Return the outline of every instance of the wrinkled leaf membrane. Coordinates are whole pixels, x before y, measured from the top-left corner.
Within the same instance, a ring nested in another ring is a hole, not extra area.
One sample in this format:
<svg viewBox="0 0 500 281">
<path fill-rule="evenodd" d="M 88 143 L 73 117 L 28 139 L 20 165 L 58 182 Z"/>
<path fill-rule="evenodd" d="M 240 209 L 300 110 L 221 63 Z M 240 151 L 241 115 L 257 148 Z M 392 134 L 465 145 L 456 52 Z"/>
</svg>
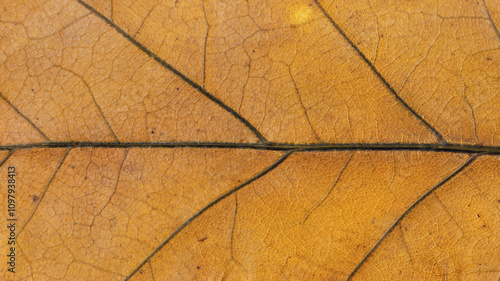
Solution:
<svg viewBox="0 0 500 281">
<path fill-rule="evenodd" d="M 500 276 L 500 108 L 500 2 L 491 0 L 357 1 L 268 1 L 159 0 L 153 1 L 85 0 L 17 0 L 0 2 L 0 175 L 2 190 L 1 225 L 8 225 L 7 201 L 8 167 L 16 168 L 16 274 L 7 271 L 9 265 L 2 261 L 2 280 L 498 280 Z M 8 231 L 1 231 L 0 240 L 4 260 L 9 251 Z"/>
</svg>

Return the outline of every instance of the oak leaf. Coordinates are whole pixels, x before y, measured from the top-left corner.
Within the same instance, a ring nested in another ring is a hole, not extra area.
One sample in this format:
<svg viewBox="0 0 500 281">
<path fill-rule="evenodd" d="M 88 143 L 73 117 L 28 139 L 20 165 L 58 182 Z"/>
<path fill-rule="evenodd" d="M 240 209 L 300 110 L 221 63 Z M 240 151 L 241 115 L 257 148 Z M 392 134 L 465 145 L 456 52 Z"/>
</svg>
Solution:
<svg viewBox="0 0 500 281">
<path fill-rule="evenodd" d="M 201 0 L 18 0 L 0 2 L 0 177 L 2 189 L 2 226 L 15 221 L 15 273 L 9 272 L 10 231 L 1 231 L 2 280 L 445 280 L 498 280 L 500 276 L 500 38 L 500 2 L 492 0 L 355 1 Z M 8 189 L 15 190 L 15 208 L 9 207 Z"/>
</svg>

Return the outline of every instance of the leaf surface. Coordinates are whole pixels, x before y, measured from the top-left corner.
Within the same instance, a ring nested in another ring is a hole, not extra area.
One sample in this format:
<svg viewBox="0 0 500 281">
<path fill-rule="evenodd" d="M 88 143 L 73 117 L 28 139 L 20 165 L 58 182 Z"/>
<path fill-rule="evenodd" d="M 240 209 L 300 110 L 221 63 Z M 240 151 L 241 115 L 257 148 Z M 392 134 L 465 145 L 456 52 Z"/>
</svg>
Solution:
<svg viewBox="0 0 500 281">
<path fill-rule="evenodd" d="M 447 280 L 498 280 L 500 276 L 500 107 L 500 7 L 497 1 L 437 0 L 413 1 L 221 1 L 205 0 L 107 1 L 99 0 L 18 0 L 0 2 L 0 179 L 3 186 L 1 224 L 9 223 L 7 187 L 9 166 L 16 168 L 16 274 L 9 272 L 7 263 L 2 263 L 2 280 Z M 4 258 L 9 252 L 8 231 L 0 235 Z"/>
</svg>

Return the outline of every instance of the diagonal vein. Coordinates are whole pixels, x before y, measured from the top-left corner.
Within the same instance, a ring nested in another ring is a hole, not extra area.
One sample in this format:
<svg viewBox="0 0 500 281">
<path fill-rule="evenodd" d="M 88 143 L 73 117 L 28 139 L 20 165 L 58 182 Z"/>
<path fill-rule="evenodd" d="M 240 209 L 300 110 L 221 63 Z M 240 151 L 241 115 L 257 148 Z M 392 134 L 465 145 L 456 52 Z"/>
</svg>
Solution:
<svg viewBox="0 0 500 281">
<path fill-rule="evenodd" d="M 52 175 L 41 194 L 39 199 L 36 205 L 24 224 L 20 229 L 18 233 L 19 236 L 25 228 L 33 217 L 45 196 L 48 189 L 65 160 L 71 149 L 69 148 L 68 147 L 65 153 L 62 157 L 58 165 L 55 169 Z"/>
<path fill-rule="evenodd" d="M 0 167 L 4 165 L 2 164 L 5 164 L 11 156 L 12 155 L 14 151 L 13 150 L 9 150 L 7 154 L 0 162 Z"/>
<path fill-rule="evenodd" d="M 89 94 L 101 117 L 111 135 L 114 139 L 116 142 L 120 142 L 118 138 L 112 128 L 103 112 L 96 99 L 89 84 L 87 82 L 83 77 L 83 76 L 77 73 L 72 70 L 59 66 L 62 70 L 66 71 L 74 75 L 79 79 L 80 79 L 89 93 Z"/>
<path fill-rule="evenodd" d="M 500 39 L 500 33 L 498 29 L 490 15 L 489 10 L 486 4 L 485 0 L 483 0 L 483 5 L 487 14 L 489 21 L 490 21 L 493 28 L 498 38 Z"/>
<path fill-rule="evenodd" d="M 337 184 L 340 178 L 346 169 L 355 152 L 354 150 L 347 159 L 337 175 L 337 176 L 330 188 L 324 196 L 310 209 L 302 221 L 303 225 L 304 224 L 312 212 L 318 208 L 327 198 L 331 193 Z"/>
<path fill-rule="evenodd" d="M 43 137 L 46 141 L 50 142 L 51 140 L 42 132 L 40 128 L 39 128 L 26 116 L 21 112 L 20 112 L 18 108 L 16 108 L 0 91 L 0 98 L 4 100 L 13 110 L 27 122 Z"/>
<path fill-rule="evenodd" d="M 476 154 L 471 157 L 462 165 L 456 170 L 440 182 L 433 187 L 423 195 L 408 208 L 392 225 L 383 235 L 358 264 L 351 273 L 346 280 L 352 280 L 352 278 L 361 267 L 389 235 L 411 211 L 429 196 L 450 180 L 460 173 L 473 162 L 480 154 Z"/>
<path fill-rule="evenodd" d="M 204 207 L 192 216 L 178 228 L 165 240 L 156 248 L 151 252 L 151 254 L 144 259 L 124 280 L 125 281 L 129 280 L 141 267 L 145 264 L 158 252 L 167 244 L 178 234 L 192 222 L 206 211 L 212 207 L 226 198 L 230 196 L 239 190 L 265 175 L 277 167 L 287 159 L 294 151 L 287 151 L 274 163 L 262 171 L 258 174 L 239 185 L 225 193 Z"/>
<path fill-rule="evenodd" d="M 382 75 L 370 60 L 368 59 L 340 27 L 327 12 L 324 7 L 320 4 L 318 0 L 314 0 L 317 5 L 322 12 L 334 27 L 341 35 L 350 45 L 354 50 L 363 60 L 371 69 L 376 76 L 380 79 L 385 86 L 405 108 L 428 128 L 437 138 L 441 143 L 446 143 L 446 141 L 438 131 L 429 123 L 412 108 L 405 102 L 392 86 Z"/>
<path fill-rule="evenodd" d="M 143 52 L 156 61 L 165 68 L 173 73 L 179 77 L 188 84 L 213 102 L 223 109 L 232 115 L 242 123 L 263 143 L 268 143 L 264 136 L 247 120 L 233 109 L 227 105 L 222 101 L 206 90 L 200 85 L 195 82 L 182 73 L 171 65 L 166 62 L 144 46 L 121 28 L 105 16 L 93 8 L 93 7 L 81 0 L 75 0 L 80 4 L 104 21 L 115 30 L 124 37 L 136 46 Z"/>
<path fill-rule="evenodd" d="M 102 214 L 102 212 L 109 204 L 116 193 L 120 179 L 121 172 L 123 168 L 123 166 L 127 158 L 128 153 L 130 149 L 126 149 L 123 156 L 121 163 L 120 161 L 120 165 L 118 168 L 117 176 L 113 191 L 112 192 L 109 196 L 107 201 L 93 217 L 91 222 L 90 225 L 90 232 L 92 232 L 92 229 L 94 225 L 95 219 Z"/>
</svg>

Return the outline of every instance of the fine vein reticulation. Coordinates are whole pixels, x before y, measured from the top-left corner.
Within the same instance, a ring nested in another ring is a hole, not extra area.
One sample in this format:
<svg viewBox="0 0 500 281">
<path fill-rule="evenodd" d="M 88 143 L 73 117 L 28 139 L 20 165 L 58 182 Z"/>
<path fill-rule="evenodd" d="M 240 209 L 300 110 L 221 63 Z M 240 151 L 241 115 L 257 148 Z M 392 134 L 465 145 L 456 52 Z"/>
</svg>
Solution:
<svg viewBox="0 0 500 281">
<path fill-rule="evenodd" d="M 264 143 L 268 143 L 265 137 L 246 119 L 219 99 L 172 66 L 152 52 L 105 16 L 93 8 L 93 7 L 81 0 L 75 0 L 91 12 L 99 17 L 119 33 L 136 46 L 142 51 L 162 65 L 164 67 L 178 76 L 202 94 L 214 102 L 222 108 L 231 114 L 246 126 L 250 130 L 254 133 L 259 140 Z M 319 2 L 320 1 L 314 0 L 320 9 L 332 24 L 357 53 L 365 62 L 401 104 L 409 111 L 431 131 L 441 143 L 446 143 L 446 141 L 438 131 L 403 100 L 396 91 L 386 80 L 367 57 L 362 53 L 352 41 L 338 25 L 329 15 Z"/>
<path fill-rule="evenodd" d="M 433 133 L 441 143 L 446 143 L 446 141 L 438 131 L 412 108 L 405 102 L 391 85 L 387 81 L 381 74 L 369 59 L 359 49 L 346 34 L 327 12 L 318 0 L 314 0 L 317 5 L 325 16 L 335 28 L 341 35 L 351 46 L 355 51 L 371 69 L 387 88 L 405 108 L 409 111 L 429 129 L 433 132 Z"/>
<path fill-rule="evenodd" d="M 58 164 L 58 165 L 54 171 L 51 176 L 40 196 L 39 200 L 37 200 L 37 203 L 33 209 L 33 210 L 27 219 L 25 223 L 21 227 L 18 233 L 18 235 L 20 235 L 26 226 L 31 220 L 43 200 L 48 189 L 64 162 L 70 151 L 69 147 L 65 153 L 61 158 L 61 159 Z"/>
<path fill-rule="evenodd" d="M 6 102 L 13 110 L 27 122 L 47 141 L 51 141 L 41 130 L 41 129 L 36 126 L 32 121 L 21 112 L 20 112 L 18 108 L 13 105 L 1 92 L 0 94 L 0 98 Z"/>
<path fill-rule="evenodd" d="M 461 166 L 451 174 L 436 185 L 428 191 L 423 195 L 404 212 L 393 224 L 384 234 L 355 268 L 351 273 L 347 279 L 348 281 L 353 279 L 352 278 L 365 262 L 382 243 L 395 228 L 410 212 L 430 195 L 437 190 L 447 182 L 457 175 L 473 162 L 480 155 L 476 154 L 470 158 Z"/>
<path fill-rule="evenodd" d="M 252 149 L 285 151 L 281 158 L 258 174 L 225 193 L 201 209 L 187 220 L 145 258 L 124 280 L 129 280 L 143 266 L 178 234 L 192 222 L 209 209 L 220 202 L 256 180 L 264 176 L 284 162 L 293 153 L 298 153 L 302 151 L 360 150 L 401 151 L 432 151 L 452 153 L 464 153 L 475 154 L 456 170 L 424 194 L 405 211 L 390 227 L 350 274 L 348 280 L 352 278 L 359 269 L 388 236 L 412 210 L 438 189 L 461 172 L 475 160 L 480 155 L 500 155 L 500 146 L 467 145 L 447 143 L 439 132 L 408 105 L 385 79 L 375 67 L 373 63 L 363 54 L 330 16 L 317 0 L 315 2 L 331 23 L 397 99 L 402 104 L 432 132 L 441 143 L 437 144 L 402 143 L 369 143 L 293 144 L 268 142 L 265 138 L 249 121 L 199 85 L 153 53 L 118 26 L 91 6 L 81 0 L 75 0 L 97 16 L 145 53 L 208 98 L 235 117 L 257 136 L 261 143 L 190 142 L 128 142 L 124 143 L 116 142 L 52 142 L 42 131 L 17 109 L 0 93 L 0 97 L 5 101 L 38 132 L 47 142 L 37 143 L 0 146 L 0 150 L 9 150 L 8 154 L 0 162 L 0 166 L 6 163 L 15 150 L 22 149 L 47 148 L 68 148 L 46 186 L 39 201 L 25 225 L 28 223 L 69 152 L 73 148 L 81 147 L 110 148 L 176 148 L 180 147 L 207 148 Z M 500 38 L 497 28 L 491 20 L 498 37 Z M 348 159 L 344 168 L 348 163 Z"/>
<path fill-rule="evenodd" d="M 483 5 L 485 8 L 488 18 L 491 23 L 492 27 L 496 33 L 497 36 L 500 40 L 500 33 L 497 27 L 492 19 L 487 6 L 485 0 L 483 0 Z"/>
<path fill-rule="evenodd" d="M 269 143 L 266 139 L 251 123 L 233 109 L 224 103 L 222 101 L 206 90 L 200 85 L 196 83 L 178 70 L 166 62 L 151 51 L 110 20 L 91 6 L 81 0 L 75 0 L 91 12 L 106 22 L 110 26 L 150 57 L 152 58 L 165 68 L 167 69 L 179 77 L 206 97 L 228 112 L 236 118 L 242 123 L 263 143 Z"/>
<path fill-rule="evenodd" d="M 128 280 L 145 264 L 159 251 L 167 244 L 180 232 L 194 220 L 210 208 L 249 184 L 262 177 L 277 167 L 287 159 L 294 151 L 289 151 L 284 154 L 274 163 L 258 174 L 239 185 L 222 195 L 204 207 L 191 217 L 171 234 L 171 235 L 156 248 L 152 252 L 149 256 L 145 259 L 124 279 L 124 281 Z"/>
</svg>

